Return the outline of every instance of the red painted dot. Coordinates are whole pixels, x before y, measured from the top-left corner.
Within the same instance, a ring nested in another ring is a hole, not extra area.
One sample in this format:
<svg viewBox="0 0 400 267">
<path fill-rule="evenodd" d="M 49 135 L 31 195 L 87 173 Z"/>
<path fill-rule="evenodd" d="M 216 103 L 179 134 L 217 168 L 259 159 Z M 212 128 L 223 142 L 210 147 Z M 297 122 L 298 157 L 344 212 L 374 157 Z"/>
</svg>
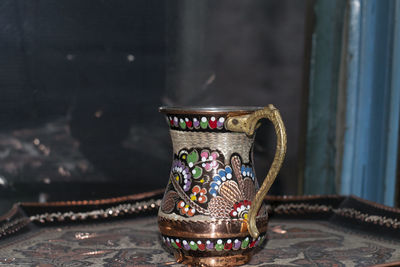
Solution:
<svg viewBox="0 0 400 267">
<path fill-rule="evenodd" d="M 204 251 L 206 247 L 205 244 L 201 243 L 203 244 L 198 244 L 198 246 L 199 250 Z"/>
<path fill-rule="evenodd" d="M 226 243 L 224 246 L 224 250 L 231 250 L 232 248 L 232 243 Z"/>
<path fill-rule="evenodd" d="M 209 125 L 211 129 L 215 129 L 217 126 L 217 121 L 215 120 L 211 120 L 210 118 L 209 123 Z"/>
</svg>

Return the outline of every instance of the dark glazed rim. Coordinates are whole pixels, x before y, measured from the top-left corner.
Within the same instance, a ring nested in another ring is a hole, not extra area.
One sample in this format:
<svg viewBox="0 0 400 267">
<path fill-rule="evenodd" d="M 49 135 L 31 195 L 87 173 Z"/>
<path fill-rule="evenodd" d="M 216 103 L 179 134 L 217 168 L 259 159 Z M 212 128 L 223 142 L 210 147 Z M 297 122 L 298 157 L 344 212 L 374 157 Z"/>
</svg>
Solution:
<svg viewBox="0 0 400 267">
<path fill-rule="evenodd" d="M 216 114 L 225 114 L 236 115 L 249 114 L 257 110 L 263 109 L 265 107 L 253 106 L 161 106 L 159 108 L 159 112 L 167 114 L 203 114 L 207 115 Z"/>
</svg>

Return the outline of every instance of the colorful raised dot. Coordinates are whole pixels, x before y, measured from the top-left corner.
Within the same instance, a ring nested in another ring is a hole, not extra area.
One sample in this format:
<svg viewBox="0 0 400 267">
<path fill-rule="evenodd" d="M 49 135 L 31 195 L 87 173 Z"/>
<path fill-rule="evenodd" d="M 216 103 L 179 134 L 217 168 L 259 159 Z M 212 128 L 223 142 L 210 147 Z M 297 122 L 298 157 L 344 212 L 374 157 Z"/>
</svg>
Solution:
<svg viewBox="0 0 400 267">
<path fill-rule="evenodd" d="M 171 243 L 171 244 L 174 248 L 179 249 L 180 248 L 174 240 L 172 238 Z"/>
<path fill-rule="evenodd" d="M 209 125 L 211 129 L 213 129 L 217 128 L 217 122 L 215 117 L 211 117 L 209 121 Z"/>
<path fill-rule="evenodd" d="M 232 240 L 230 239 L 228 239 L 224 246 L 224 250 L 231 250 L 233 245 L 232 242 Z"/>
<path fill-rule="evenodd" d="M 223 127 L 224 125 L 225 119 L 222 117 L 220 117 L 217 122 L 217 128 L 219 128 L 219 129 Z"/>
<path fill-rule="evenodd" d="M 192 121 L 187 118 L 185 118 L 185 122 L 187 127 L 190 128 L 192 128 L 193 124 Z"/>
<path fill-rule="evenodd" d="M 206 241 L 206 246 L 207 250 L 213 250 L 214 248 L 214 243 L 209 240 Z"/>
<path fill-rule="evenodd" d="M 193 241 L 190 241 L 189 245 L 192 250 L 197 250 L 198 248 L 197 244 Z"/>
<path fill-rule="evenodd" d="M 257 241 L 258 240 L 253 240 L 251 243 L 250 241 L 249 248 L 253 248 L 255 245 Z"/>
<path fill-rule="evenodd" d="M 215 246 L 215 250 L 220 251 L 222 251 L 224 248 L 223 242 L 220 238 L 217 242 L 217 244 Z"/>
<path fill-rule="evenodd" d="M 182 119 L 179 120 L 179 125 L 181 129 L 186 129 L 186 124 L 184 120 Z"/>
<path fill-rule="evenodd" d="M 179 239 L 176 239 L 175 241 L 176 245 L 180 248 L 182 248 L 182 244 L 181 244 Z"/>
<path fill-rule="evenodd" d="M 200 126 L 202 129 L 206 129 L 208 126 L 208 122 L 206 117 L 202 117 L 200 122 Z"/>
<path fill-rule="evenodd" d="M 200 123 L 197 118 L 193 118 L 193 124 L 194 128 L 198 129 L 200 125 Z"/>
<path fill-rule="evenodd" d="M 243 241 L 241 245 L 242 250 L 243 249 L 246 249 L 249 243 L 249 239 L 247 236 Z"/>
<path fill-rule="evenodd" d="M 240 241 L 237 239 L 234 240 L 233 249 L 236 250 L 240 249 L 241 245 L 241 241 Z"/>
<path fill-rule="evenodd" d="M 182 244 L 185 250 L 190 250 L 191 248 L 187 241 L 185 239 L 184 241 L 183 239 Z"/>
<path fill-rule="evenodd" d="M 206 249 L 206 245 L 199 240 L 198 242 L 197 240 L 197 245 L 199 250 L 204 251 Z"/>
</svg>

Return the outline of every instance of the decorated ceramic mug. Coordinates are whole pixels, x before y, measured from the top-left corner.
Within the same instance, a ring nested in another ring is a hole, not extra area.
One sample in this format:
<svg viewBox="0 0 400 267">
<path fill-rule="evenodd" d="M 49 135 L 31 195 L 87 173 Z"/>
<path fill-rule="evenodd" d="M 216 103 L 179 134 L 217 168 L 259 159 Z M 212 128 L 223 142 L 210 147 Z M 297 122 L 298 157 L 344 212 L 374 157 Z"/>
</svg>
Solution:
<svg viewBox="0 0 400 267">
<path fill-rule="evenodd" d="M 184 264 L 210 266 L 239 265 L 248 262 L 256 246 L 262 243 L 267 230 L 268 216 L 263 200 L 275 179 L 283 161 L 286 150 L 286 137 L 285 128 L 278 110 L 272 105 L 265 107 L 188 107 L 161 107 L 159 111 L 165 114 L 170 130 L 173 148 L 173 161 L 169 180 L 158 215 L 158 222 L 163 242 L 173 250 L 176 260 Z M 262 118 L 267 118 L 273 123 L 277 137 L 277 146 L 274 161 L 260 189 L 255 174 L 253 160 L 253 148 L 255 132 Z"/>
</svg>

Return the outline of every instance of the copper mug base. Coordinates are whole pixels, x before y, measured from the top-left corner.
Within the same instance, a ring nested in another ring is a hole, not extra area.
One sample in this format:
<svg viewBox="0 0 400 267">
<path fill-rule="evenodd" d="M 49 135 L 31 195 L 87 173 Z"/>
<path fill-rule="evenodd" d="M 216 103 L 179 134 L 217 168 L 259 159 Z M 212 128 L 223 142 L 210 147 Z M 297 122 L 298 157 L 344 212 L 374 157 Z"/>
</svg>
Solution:
<svg viewBox="0 0 400 267">
<path fill-rule="evenodd" d="M 213 266 L 217 267 L 221 266 L 233 266 L 242 265 L 248 263 L 252 256 L 252 252 L 250 252 L 243 254 L 242 253 L 231 255 L 213 256 L 208 257 L 204 256 L 194 256 L 186 255 L 181 252 L 175 252 L 174 255 L 177 262 L 180 263 L 185 264 L 189 266 Z"/>
</svg>

